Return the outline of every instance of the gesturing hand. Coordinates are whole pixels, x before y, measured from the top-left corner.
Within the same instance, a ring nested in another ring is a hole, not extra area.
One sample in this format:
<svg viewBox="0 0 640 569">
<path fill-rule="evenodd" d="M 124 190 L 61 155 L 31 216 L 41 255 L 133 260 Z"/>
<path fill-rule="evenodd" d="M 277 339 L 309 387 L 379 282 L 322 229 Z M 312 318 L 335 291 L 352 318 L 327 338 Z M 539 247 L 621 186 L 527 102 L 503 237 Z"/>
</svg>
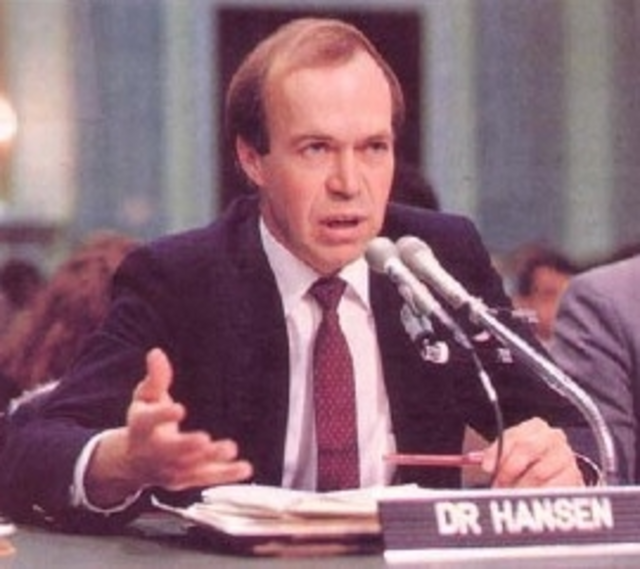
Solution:
<svg viewBox="0 0 640 569">
<path fill-rule="evenodd" d="M 152 349 L 147 356 L 147 375 L 136 387 L 128 410 L 126 426 L 108 432 L 97 446 L 88 468 L 85 484 L 88 497 L 95 505 L 107 506 L 121 502 L 128 496 L 146 486 L 160 486 L 172 490 L 240 481 L 252 476 L 251 464 L 237 458 L 239 449 L 233 440 L 214 440 L 205 431 L 181 432 L 180 423 L 188 413 L 183 406 L 172 399 L 169 392 L 173 374 L 171 366 L 165 354 L 160 349 Z"/>
</svg>

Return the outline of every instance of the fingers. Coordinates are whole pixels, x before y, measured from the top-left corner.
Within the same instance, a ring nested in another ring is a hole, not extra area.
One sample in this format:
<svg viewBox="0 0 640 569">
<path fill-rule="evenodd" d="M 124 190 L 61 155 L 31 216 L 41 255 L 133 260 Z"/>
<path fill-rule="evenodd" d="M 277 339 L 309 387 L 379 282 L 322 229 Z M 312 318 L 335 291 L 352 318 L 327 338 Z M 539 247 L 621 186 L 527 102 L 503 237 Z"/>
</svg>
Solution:
<svg viewBox="0 0 640 569">
<path fill-rule="evenodd" d="M 155 432 L 168 434 L 172 433 L 177 433 L 179 429 L 179 423 L 186 417 L 186 409 L 180 404 L 172 402 L 161 404 L 150 405 L 133 402 L 129 409 L 127 422 L 130 432 L 130 436 L 134 441 L 139 440 L 144 444 L 145 440 L 151 438 Z"/>
<path fill-rule="evenodd" d="M 147 376 L 137 385 L 128 409 L 126 426 L 106 432 L 98 444 L 90 460 L 85 478 L 87 492 L 93 504 L 107 506 L 118 504 L 136 492 L 148 486 L 161 486 L 171 490 L 177 490 L 243 481 L 253 475 L 252 466 L 246 461 L 238 459 L 238 448 L 234 441 L 226 440 L 214 440 L 206 432 L 181 432 L 180 425 L 186 415 L 185 407 L 171 398 L 169 391 L 172 381 L 172 368 L 165 354 L 160 349 L 154 349 L 147 354 Z"/>
<path fill-rule="evenodd" d="M 207 486 L 240 481 L 250 477 L 253 473 L 250 463 L 238 459 L 237 445 L 231 440 L 213 440 L 204 432 L 184 433 L 175 432 L 172 436 L 163 436 L 162 440 L 146 447 L 146 452 L 138 456 L 135 464 L 136 476 L 144 480 L 146 485 L 160 486 L 172 490 L 179 490 L 196 486 Z"/>
<path fill-rule="evenodd" d="M 155 411 L 134 413 L 128 429 L 127 461 L 132 478 L 141 481 L 142 485 L 160 486 L 173 490 L 183 489 L 193 486 L 206 486 L 243 480 L 252 476 L 252 469 L 249 462 L 238 460 L 238 447 L 232 440 L 214 440 L 205 432 L 181 432 L 178 423 L 184 412 L 183 407 L 175 403 L 170 405 L 162 405 Z M 176 409 L 182 414 L 172 415 Z"/>
<path fill-rule="evenodd" d="M 503 453 L 494 483 L 495 487 L 510 487 L 577 486 L 583 485 L 583 480 L 574 455 L 563 432 L 559 429 L 552 428 L 542 420 L 535 418 L 506 430 L 503 439 Z M 492 472 L 497 458 L 497 443 L 493 443 L 486 451 L 483 460 L 483 469 L 488 472 Z"/>
<path fill-rule="evenodd" d="M 139 383 L 134 392 L 134 399 L 140 401 L 149 402 L 158 402 L 170 399 L 169 393 L 169 389 L 171 385 L 173 373 L 171 365 L 165 353 L 160 348 L 154 348 L 148 352 L 146 359 L 147 370 L 147 374 L 143 380 Z"/>
<path fill-rule="evenodd" d="M 196 441 L 197 433 L 192 441 L 182 440 L 176 448 L 173 461 L 164 463 L 163 468 L 157 472 L 159 478 L 158 483 L 167 489 L 176 490 L 197 486 L 207 486 L 240 481 L 249 478 L 253 473 L 251 465 L 245 461 L 237 459 L 238 452 L 236 444 L 232 441 L 227 440 L 219 441 L 211 441 L 205 434 L 199 434 L 206 440 Z"/>
<path fill-rule="evenodd" d="M 163 351 L 156 348 L 147 353 L 147 375 L 136 387 L 128 413 L 127 422 L 128 443 L 127 447 L 128 465 L 133 477 L 147 485 L 156 485 L 175 490 L 196 486 L 204 486 L 244 480 L 252 475 L 252 466 L 245 461 L 238 460 L 238 446 L 231 440 L 214 440 L 205 432 L 181 432 L 180 425 L 187 413 L 183 405 L 173 401 L 169 393 L 173 372 L 169 360 Z"/>
<path fill-rule="evenodd" d="M 155 430 L 160 429 L 177 432 L 179 423 L 184 419 L 186 412 L 183 406 L 173 401 L 169 393 L 172 380 L 172 369 L 168 359 L 162 350 L 156 348 L 149 351 L 147 355 L 147 375 L 135 388 L 131 404 L 128 411 L 127 421 L 133 446 L 139 441 L 144 444 L 145 439 L 152 437 Z"/>
</svg>

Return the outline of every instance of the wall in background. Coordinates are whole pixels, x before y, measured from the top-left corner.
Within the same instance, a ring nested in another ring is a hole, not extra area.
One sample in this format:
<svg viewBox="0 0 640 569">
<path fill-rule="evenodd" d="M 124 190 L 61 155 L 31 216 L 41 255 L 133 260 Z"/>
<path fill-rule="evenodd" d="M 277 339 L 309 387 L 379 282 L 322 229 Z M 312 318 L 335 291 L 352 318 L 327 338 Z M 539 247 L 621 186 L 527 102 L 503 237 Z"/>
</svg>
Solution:
<svg viewBox="0 0 640 569">
<path fill-rule="evenodd" d="M 411 124 L 420 136 L 419 162 L 440 195 L 443 208 L 472 216 L 492 251 L 501 252 L 532 240 L 545 241 L 582 258 L 601 255 L 629 242 L 640 241 L 640 191 L 640 111 L 638 107 L 640 26 L 640 0 L 495 0 L 299 1 L 271 1 L 273 11 L 331 10 L 383 13 L 391 8 L 418 18 L 415 43 L 418 59 L 419 124 Z M 4 178 L 11 184 L 11 197 L 2 206 L 0 224 L 33 219 L 58 226 L 66 238 L 108 225 L 146 238 L 207 222 L 217 214 L 223 200 L 219 105 L 223 81 L 218 60 L 224 11 L 266 6 L 263 0 L 0 0 L 5 30 L 0 41 L 5 86 L 17 110 L 21 125 Z"/>
</svg>

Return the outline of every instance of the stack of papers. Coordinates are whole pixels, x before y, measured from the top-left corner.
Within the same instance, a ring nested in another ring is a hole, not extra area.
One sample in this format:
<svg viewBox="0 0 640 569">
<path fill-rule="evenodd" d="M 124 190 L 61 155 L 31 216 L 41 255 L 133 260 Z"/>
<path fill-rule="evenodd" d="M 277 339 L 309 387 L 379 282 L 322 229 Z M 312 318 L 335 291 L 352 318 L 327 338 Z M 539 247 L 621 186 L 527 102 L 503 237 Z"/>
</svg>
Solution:
<svg viewBox="0 0 640 569">
<path fill-rule="evenodd" d="M 209 488 L 202 493 L 202 501 L 183 508 L 176 508 L 156 502 L 156 506 L 163 510 L 176 514 L 216 534 L 219 539 L 223 535 L 228 543 L 251 545 L 251 553 L 282 554 L 282 544 L 286 542 L 288 553 L 292 544 L 304 546 L 304 551 L 309 551 L 309 545 L 327 544 L 340 545 L 339 551 L 343 554 L 345 545 L 356 550 L 358 546 L 376 544 L 379 551 L 381 544 L 381 527 L 378 514 L 378 501 L 384 498 L 415 497 L 425 491 L 413 485 L 381 487 L 324 493 L 307 492 L 260 485 L 229 485 Z"/>
</svg>

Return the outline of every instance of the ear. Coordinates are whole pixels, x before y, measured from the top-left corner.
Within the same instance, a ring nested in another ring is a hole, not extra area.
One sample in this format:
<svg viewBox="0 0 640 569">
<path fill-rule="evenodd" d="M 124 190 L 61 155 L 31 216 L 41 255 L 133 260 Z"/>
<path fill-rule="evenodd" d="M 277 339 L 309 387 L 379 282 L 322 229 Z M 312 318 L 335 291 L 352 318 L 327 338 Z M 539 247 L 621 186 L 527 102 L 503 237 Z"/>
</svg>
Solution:
<svg viewBox="0 0 640 569">
<path fill-rule="evenodd" d="M 263 185 L 262 162 L 261 164 L 262 157 L 254 147 L 248 143 L 241 137 L 236 137 L 236 154 L 241 167 L 248 179 L 257 187 L 262 187 Z"/>
</svg>

